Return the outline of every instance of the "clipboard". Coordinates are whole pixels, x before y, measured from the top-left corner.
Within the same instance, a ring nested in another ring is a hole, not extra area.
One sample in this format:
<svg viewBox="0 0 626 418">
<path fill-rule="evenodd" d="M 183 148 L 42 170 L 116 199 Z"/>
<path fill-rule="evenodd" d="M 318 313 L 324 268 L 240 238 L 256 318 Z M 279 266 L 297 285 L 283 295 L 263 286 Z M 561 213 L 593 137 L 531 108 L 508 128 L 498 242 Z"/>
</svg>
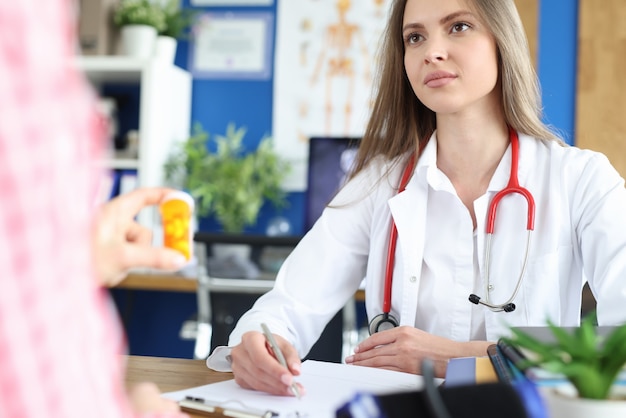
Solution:
<svg viewBox="0 0 626 418">
<path fill-rule="evenodd" d="M 178 403 L 182 411 L 189 412 L 199 415 L 214 416 L 221 416 L 235 418 L 273 418 L 278 416 L 279 414 L 270 410 L 262 411 L 258 411 L 238 409 L 229 407 L 214 403 L 209 403 L 202 398 L 196 397 L 188 396 L 178 402 Z"/>
</svg>

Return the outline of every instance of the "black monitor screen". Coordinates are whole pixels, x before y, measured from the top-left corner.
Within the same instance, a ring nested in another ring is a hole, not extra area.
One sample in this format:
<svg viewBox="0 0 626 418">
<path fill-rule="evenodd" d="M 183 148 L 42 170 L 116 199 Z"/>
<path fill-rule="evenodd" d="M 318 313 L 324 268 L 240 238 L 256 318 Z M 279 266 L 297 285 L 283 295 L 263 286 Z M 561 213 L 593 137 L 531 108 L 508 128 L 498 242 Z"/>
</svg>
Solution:
<svg viewBox="0 0 626 418">
<path fill-rule="evenodd" d="M 306 198 L 305 230 L 310 229 L 319 217 L 326 206 L 342 184 L 352 166 L 360 138 L 348 137 L 312 137 L 309 141 L 308 180 Z"/>
</svg>

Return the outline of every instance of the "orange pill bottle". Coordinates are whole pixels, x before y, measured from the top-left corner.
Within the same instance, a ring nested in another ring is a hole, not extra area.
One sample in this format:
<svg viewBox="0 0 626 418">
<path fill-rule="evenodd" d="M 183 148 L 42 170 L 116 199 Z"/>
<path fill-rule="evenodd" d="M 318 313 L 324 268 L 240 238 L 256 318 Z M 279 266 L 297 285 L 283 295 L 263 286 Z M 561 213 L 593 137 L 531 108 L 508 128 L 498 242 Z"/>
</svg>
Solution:
<svg viewBox="0 0 626 418">
<path fill-rule="evenodd" d="M 193 223 L 194 203 L 193 198 L 187 193 L 180 191 L 176 191 L 167 195 L 159 207 L 160 211 L 163 228 L 163 243 L 165 247 L 178 251 L 183 254 L 188 261 L 192 260 L 193 254 L 193 231 L 194 227 Z"/>
</svg>

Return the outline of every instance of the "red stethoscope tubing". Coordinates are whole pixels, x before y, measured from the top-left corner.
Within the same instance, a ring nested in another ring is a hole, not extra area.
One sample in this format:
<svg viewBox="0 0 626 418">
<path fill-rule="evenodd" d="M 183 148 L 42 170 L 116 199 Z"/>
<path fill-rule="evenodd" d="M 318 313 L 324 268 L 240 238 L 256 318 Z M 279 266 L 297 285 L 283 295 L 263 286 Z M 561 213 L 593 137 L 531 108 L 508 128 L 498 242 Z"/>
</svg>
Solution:
<svg viewBox="0 0 626 418">
<path fill-rule="evenodd" d="M 511 168 L 509 180 L 507 186 L 496 194 L 490 203 L 488 210 L 488 219 L 486 229 L 486 234 L 493 234 L 497 209 L 498 204 L 505 195 L 516 193 L 520 194 L 526 198 L 528 206 L 527 217 L 527 230 L 530 231 L 534 230 L 535 209 L 535 203 L 532 194 L 526 189 L 519 185 L 518 176 L 519 150 L 519 139 L 516 131 L 509 127 L 509 134 L 511 146 Z M 397 237 L 397 228 L 392 218 L 386 264 L 383 303 L 383 314 L 389 314 L 391 310 L 391 294 Z M 414 153 L 407 163 L 400 182 L 398 193 L 403 192 L 412 174 L 415 163 L 416 156 Z"/>
<path fill-rule="evenodd" d="M 391 292 L 393 276 L 393 272 L 395 261 L 395 253 L 397 238 L 397 228 L 392 218 L 391 228 L 390 233 L 385 274 L 384 297 L 383 302 L 383 313 L 388 314 L 391 310 Z M 409 180 L 412 174 L 415 163 L 416 154 L 412 154 L 408 161 L 400 182 L 398 193 L 400 193 L 404 191 Z"/>
<path fill-rule="evenodd" d="M 493 234 L 495 222 L 497 207 L 501 199 L 508 194 L 517 193 L 526 198 L 528 207 L 527 216 L 527 231 L 534 230 L 535 208 L 535 203 L 532 194 L 526 189 L 520 186 L 518 180 L 519 146 L 519 140 L 516 132 L 510 128 L 510 138 L 512 155 L 511 158 L 511 168 L 509 181 L 506 187 L 495 195 L 490 204 L 488 212 L 488 220 L 486 230 L 486 234 Z"/>
</svg>

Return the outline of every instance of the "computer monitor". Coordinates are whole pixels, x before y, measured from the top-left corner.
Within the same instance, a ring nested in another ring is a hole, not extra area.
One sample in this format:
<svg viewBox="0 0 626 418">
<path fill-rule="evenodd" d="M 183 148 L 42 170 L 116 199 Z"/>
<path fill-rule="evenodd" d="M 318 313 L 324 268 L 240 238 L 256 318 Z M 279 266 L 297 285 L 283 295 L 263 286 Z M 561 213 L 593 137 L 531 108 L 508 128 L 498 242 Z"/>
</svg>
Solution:
<svg viewBox="0 0 626 418">
<path fill-rule="evenodd" d="M 351 169 L 360 140 L 358 137 L 312 137 L 309 141 L 308 173 L 305 212 L 305 230 L 308 231 L 318 219 L 324 209 L 342 185 Z"/>
</svg>

